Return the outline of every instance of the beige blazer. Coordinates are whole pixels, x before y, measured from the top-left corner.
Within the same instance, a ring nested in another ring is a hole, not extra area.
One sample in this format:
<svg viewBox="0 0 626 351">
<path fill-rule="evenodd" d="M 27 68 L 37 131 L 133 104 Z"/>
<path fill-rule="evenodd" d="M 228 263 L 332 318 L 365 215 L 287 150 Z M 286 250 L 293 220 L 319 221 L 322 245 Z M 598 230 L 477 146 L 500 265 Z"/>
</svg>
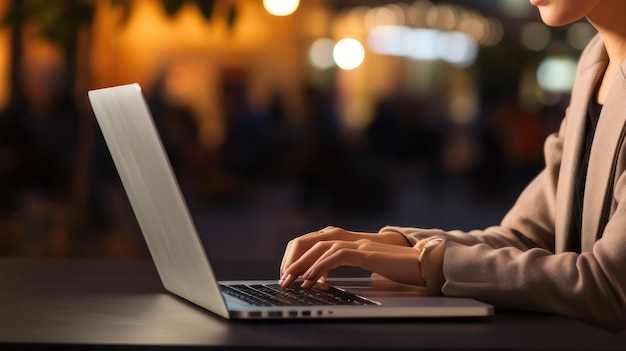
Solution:
<svg viewBox="0 0 626 351">
<path fill-rule="evenodd" d="M 433 236 L 445 237 L 447 245 L 443 262 L 444 283 L 441 290 L 445 295 L 471 297 L 491 303 L 497 307 L 557 313 L 585 320 L 611 329 L 626 330 L 626 147 L 624 140 L 626 129 L 626 62 L 622 67 L 607 96 L 598 124 L 590 157 L 583 212 L 582 235 L 582 253 L 566 252 L 572 220 L 572 208 L 574 181 L 584 141 L 584 128 L 588 104 L 608 63 L 608 59 L 602 39 L 598 34 L 589 44 L 580 59 L 570 102 L 558 132 L 547 138 L 545 145 L 545 168 L 527 187 L 499 225 L 478 231 L 464 232 L 414 228 L 384 227 L 381 231 L 393 230 L 402 233 L 412 242 Z"/>
</svg>

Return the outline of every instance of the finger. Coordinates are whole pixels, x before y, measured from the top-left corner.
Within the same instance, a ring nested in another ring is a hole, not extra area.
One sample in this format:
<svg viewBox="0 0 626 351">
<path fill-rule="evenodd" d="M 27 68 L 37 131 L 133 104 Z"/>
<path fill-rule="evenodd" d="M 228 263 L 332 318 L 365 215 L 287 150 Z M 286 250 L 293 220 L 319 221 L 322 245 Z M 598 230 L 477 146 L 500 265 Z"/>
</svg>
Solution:
<svg viewBox="0 0 626 351">
<path fill-rule="evenodd" d="M 364 253 L 367 252 L 372 253 L 380 251 L 380 252 L 384 252 L 390 249 L 389 245 L 381 244 L 365 239 L 361 239 L 357 241 L 329 241 L 317 243 L 297 261 L 292 266 L 288 268 L 286 272 L 294 274 L 295 273 L 300 274 L 311 269 L 309 268 L 316 265 L 321 262 L 325 262 L 329 257 L 333 256 L 338 259 L 341 259 L 341 255 L 337 256 L 336 253 L 342 250 L 349 249 L 359 251 Z M 355 262 L 347 262 L 343 264 L 339 260 L 330 270 L 343 266 L 355 266 Z M 323 276 L 329 272 L 322 272 Z"/>
<path fill-rule="evenodd" d="M 357 248 L 358 244 L 354 242 L 332 241 L 325 241 L 323 242 L 319 242 L 314 245 L 295 262 L 287 268 L 281 277 L 281 286 L 285 287 L 292 283 L 303 273 L 318 261 L 323 260 L 330 255 L 339 250 L 346 248 Z M 320 276 L 315 279 L 320 279 L 325 280 L 327 272 L 323 272 Z"/>
<path fill-rule="evenodd" d="M 296 260 L 314 244 L 320 241 L 331 240 L 331 236 L 336 235 L 337 228 L 328 226 L 315 232 L 311 232 L 289 241 L 286 247 L 280 267 L 280 275 L 284 274 L 286 268 L 292 264 Z"/>
<path fill-rule="evenodd" d="M 278 283 L 281 287 L 285 288 L 290 286 L 297 278 L 297 276 L 296 275 L 288 274 L 282 274 L 280 278 Z"/>
<path fill-rule="evenodd" d="M 316 261 L 328 248 L 327 247 L 333 244 L 326 242 L 317 242 L 304 253 L 300 255 L 295 262 L 290 263 L 284 267 L 281 267 L 281 271 L 279 283 L 283 288 L 290 285 L 309 267 L 311 263 Z"/>
<path fill-rule="evenodd" d="M 421 286 L 425 283 L 421 275 L 421 271 L 418 252 L 412 248 L 389 245 L 367 242 L 363 242 L 356 246 L 337 245 L 319 258 L 302 276 L 305 281 L 302 287 L 311 287 L 322 274 L 326 274 L 331 270 L 343 266 L 349 266 L 358 267 L 368 271 L 377 273 L 387 279 L 402 283 Z"/>
<path fill-rule="evenodd" d="M 286 288 L 290 286 L 297 280 L 298 276 L 296 275 L 291 274 L 287 274 L 280 278 L 279 283 L 279 284 L 282 288 Z M 327 274 L 323 274 L 317 281 L 319 283 L 325 284 L 327 278 Z"/>
<path fill-rule="evenodd" d="M 324 274 L 316 281 L 319 283 L 325 284 L 325 283 L 327 279 L 328 274 L 326 274 L 328 273 Z"/>
<path fill-rule="evenodd" d="M 289 241 L 284 252 L 280 267 L 280 274 L 283 275 L 286 269 L 305 252 L 307 251 L 314 242 L 315 239 L 311 237 L 311 233 L 299 237 Z"/>
<path fill-rule="evenodd" d="M 296 261 L 292 263 L 284 270 L 283 275 L 299 275 L 305 272 L 310 266 L 321 258 L 341 248 L 345 247 L 354 246 L 354 243 L 350 242 L 334 241 L 321 241 L 316 243 L 300 256 Z"/>
<path fill-rule="evenodd" d="M 365 258 L 369 253 L 354 248 L 342 247 L 328 252 L 319 259 L 302 275 L 302 279 L 304 279 L 302 286 L 304 288 L 311 288 L 322 276 L 327 275 L 329 271 L 342 266 L 360 267 Z"/>
<path fill-rule="evenodd" d="M 364 239 L 372 239 L 376 236 L 375 233 L 358 232 L 348 231 L 338 227 L 328 226 L 320 230 L 306 234 L 292 240 L 288 243 L 280 265 L 280 275 L 284 274 L 286 269 L 287 268 L 316 243 L 322 241 L 347 241 L 352 242 Z"/>
<path fill-rule="evenodd" d="M 389 280 L 386 277 L 378 273 L 374 272 L 370 274 L 370 279 L 373 280 Z"/>
<path fill-rule="evenodd" d="M 283 255 L 279 269 L 279 273 L 281 277 L 283 276 L 285 272 L 285 268 L 289 266 L 288 262 L 292 260 L 293 255 L 292 251 L 292 247 L 293 245 L 291 240 L 286 246 L 285 251 Z"/>
</svg>

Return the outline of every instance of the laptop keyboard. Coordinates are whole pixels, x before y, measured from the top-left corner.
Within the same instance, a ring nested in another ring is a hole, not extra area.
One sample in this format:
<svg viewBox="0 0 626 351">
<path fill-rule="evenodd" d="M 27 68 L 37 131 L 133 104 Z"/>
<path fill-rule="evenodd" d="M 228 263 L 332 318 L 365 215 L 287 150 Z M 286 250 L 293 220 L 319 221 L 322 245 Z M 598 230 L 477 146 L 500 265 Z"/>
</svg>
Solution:
<svg viewBox="0 0 626 351">
<path fill-rule="evenodd" d="M 227 285 L 220 285 L 222 292 L 245 301 L 250 304 L 256 306 L 280 306 L 333 305 L 375 305 L 376 303 L 340 289 L 328 287 L 328 290 L 310 289 L 306 289 L 300 288 L 296 283 L 287 288 L 283 288 L 276 284 Z"/>
</svg>

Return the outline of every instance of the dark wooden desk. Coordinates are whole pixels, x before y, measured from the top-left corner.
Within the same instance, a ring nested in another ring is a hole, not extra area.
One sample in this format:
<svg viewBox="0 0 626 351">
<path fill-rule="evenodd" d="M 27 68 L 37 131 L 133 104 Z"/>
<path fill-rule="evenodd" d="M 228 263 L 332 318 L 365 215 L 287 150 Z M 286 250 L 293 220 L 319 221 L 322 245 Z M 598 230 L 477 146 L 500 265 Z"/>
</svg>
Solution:
<svg viewBox="0 0 626 351">
<path fill-rule="evenodd" d="M 478 320 L 430 320 L 324 321 L 228 322 L 163 291 L 151 261 L 0 259 L 0 351 L 12 348 L 73 350 L 140 349 L 175 350 L 189 348 L 239 348 L 292 349 L 298 347 L 340 349 L 481 349 L 530 349 L 607 350 L 626 349 L 626 335 L 610 333 L 567 318 L 549 315 L 516 313 L 497 311 L 495 316 Z"/>
</svg>

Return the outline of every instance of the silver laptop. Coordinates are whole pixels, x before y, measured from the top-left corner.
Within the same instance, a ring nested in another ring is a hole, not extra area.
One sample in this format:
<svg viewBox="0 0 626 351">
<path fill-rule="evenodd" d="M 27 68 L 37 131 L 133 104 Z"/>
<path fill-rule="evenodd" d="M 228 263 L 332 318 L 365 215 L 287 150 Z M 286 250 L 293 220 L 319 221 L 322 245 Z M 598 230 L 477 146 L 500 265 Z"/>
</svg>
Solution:
<svg viewBox="0 0 626 351">
<path fill-rule="evenodd" d="M 217 281 L 210 263 L 181 192 L 139 84 L 125 85 L 89 91 L 89 99 L 161 280 L 166 290 L 227 319 L 294 318 L 470 317 L 490 316 L 493 312 L 493 306 L 472 299 L 443 297 L 426 297 L 422 289 L 369 278 L 335 279 L 309 290 L 301 289 L 296 285 L 282 290 L 275 281 Z M 207 239 L 210 246 L 210 234 Z"/>
</svg>

